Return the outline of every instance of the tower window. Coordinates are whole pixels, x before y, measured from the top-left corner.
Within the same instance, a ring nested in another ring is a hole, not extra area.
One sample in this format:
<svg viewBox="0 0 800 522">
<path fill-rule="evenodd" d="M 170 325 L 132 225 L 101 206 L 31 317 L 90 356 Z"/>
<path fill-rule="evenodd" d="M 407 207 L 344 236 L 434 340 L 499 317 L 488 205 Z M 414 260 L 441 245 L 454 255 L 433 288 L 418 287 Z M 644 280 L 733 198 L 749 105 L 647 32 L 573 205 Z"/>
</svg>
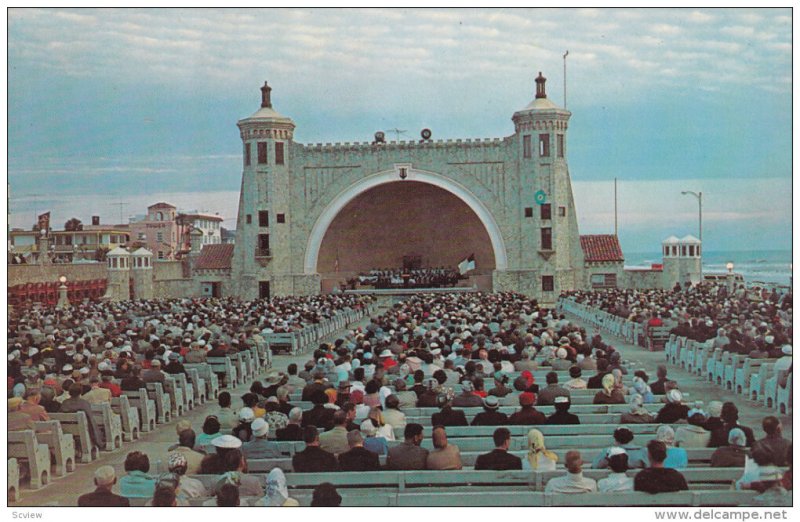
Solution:
<svg viewBox="0 0 800 522">
<path fill-rule="evenodd" d="M 285 214 L 281 213 L 278 213 L 276 217 L 278 223 L 285 223 Z"/>
<path fill-rule="evenodd" d="M 541 230 L 541 250 L 552 250 L 552 229 L 549 227 L 542 227 Z"/>
<path fill-rule="evenodd" d="M 270 251 L 269 234 L 258 234 L 258 248 L 257 255 L 262 256 L 270 256 Z"/>
<path fill-rule="evenodd" d="M 564 206 L 559 206 L 559 216 L 561 217 L 565 217 L 566 215 L 566 207 Z"/>
<path fill-rule="evenodd" d="M 156 240 L 159 242 L 163 242 L 163 232 L 157 232 L 156 236 Z"/>
<path fill-rule="evenodd" d="M 531 207 L 526 207 L 524 210 L 524 216 L 527 218 L 532 218 L 533 216 L 533 208 Z"/>
<path fill-rule="evenodd" d="M 527 159 L 531 158 L 532 154 L 531 141 L 531 135 L 523 135 L 523 157 Z"/>
<path fill-rule="evenodd" d="M 284 165 L 284 144 L 281 142 L 275 142 L 275 163 L 278 165 Z"/>
<path fill-rule="evenodd" d="M 247 214 L 246 217 L 246 224 L 251 224 L 252 222 L 252 218 L 251 214 Z"/>
<path fill-rule="evenodd" d="M 694 245 L 691 245 L 687 248 L 689 248 L 689 255 L 690 257 L 694 257 L 695 253 L 695 249 Z"/>
<path fill-rule="evenodd" d="M 681 247 L 681 256 L 686 257 L 687 254 L 686 247 L 685 245 Z"/>
<path fill-rule="evenodd" d="M 543 275 L 542 278 L 542 292 L 550 292 L 554 291 L 554 276 L 550 275 Z"/>
<path fill-rule="evenodd" d="M 259 226 L 262 227 L 267 227 L 269 226 L 268 221 L 268 211 L 263 210 L 265 211 L 259 211 Z"/>
<path fill-rule="evenodd" d="M 561 158 L 565 157 L 565 150 L 564 146 L 565 144 L 564 139 L 564 135 L 562 134 L 558 134 L 557 137 L 557 156 Z"/>
<path fill-rule="evenodd" d="M 249 143 L 245 143 L 244 156 L 244 165 L 246 166 L 250 166 L 251 164 L 251 144 Z"/>
<path fill-rule="evenodd" d="M 551 204 L 547 203 L 546 204 L 542 204 L 540 207 L 541 210 L 540 215 L 541 213 L 540 218 L 543 220 L 550 220 L 551 218 Z"/>
<path fill-rule="evenodd" d="M 549 134 L 539 134 L 539 157 L 550 157 L 549 145 L 550 147 L 549 138 Z"/>
<path fill-rule="evenodd" d="M 258 142 L 257 144 L 258 160 L 258 164 L 267 164 L 267 142 Z"/>
</svg>

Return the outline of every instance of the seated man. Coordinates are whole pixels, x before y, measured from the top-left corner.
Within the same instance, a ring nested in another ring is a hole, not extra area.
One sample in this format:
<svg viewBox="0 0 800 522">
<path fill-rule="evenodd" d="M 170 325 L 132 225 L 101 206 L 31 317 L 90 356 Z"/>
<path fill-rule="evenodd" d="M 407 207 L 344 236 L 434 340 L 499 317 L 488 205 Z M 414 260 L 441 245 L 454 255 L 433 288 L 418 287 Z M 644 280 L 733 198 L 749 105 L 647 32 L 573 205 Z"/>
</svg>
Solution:
<svg viewBox="0 0 800 522">
<path fill-rule="evenodd" d="M 306 447 L 303 451 L 296 453 L 292 459 L 292 464 L 294 472 L 307 472 L 338 471 L 339 467 L 336 457 L 332 454 L 321 449 L 320 446 L 318 430 L 316 426 L 310 425 L 304 427 L 303 432 L 304 440 Z"/>
<path fill-rule="evenodd" d="M 187 463 L 187 474 L 192 475 L 199 474 L 204 454 L 194 450 L 196 439 L 196 434 L 191 428 L 182 430 L 179 434 L 179 445 L 172 449 L 170 453 L 179 453 L 183 455 Z"/>
<path fill-rule="evenodd" d="M 320 448 L 337 456 L 349 450 L 349 446 L 347 436 L 348 432 L 346 426 L 348 421 L 346 412 L 342 410 L 337 410 L 333 417 L 334 427 L 330 430 L 320 435 Z"/>
<path fill-rule="evenodd" d="M 453 444 L 449 444 L 447 439 L 445 426 L 436 426 L 432 433 L 433 445 L 435 449 L 429 453 L 427 458 L 426 469 L 433 470 L 458 470 L 462 469 L 462 463 L 459 448 Z"/>
<path fill-rule="evenodd" d="M 289 422 L 286 427 L 276 430 L 276 438 L 280 441 L 299 441 L 303 439 L 303 431 L 301 424 L 303 414 L 303 410 L 299 407 L 295 407 L 289 412 L 288 419 L 289 417 Z"/>
<path fill-rule="evenodd" d="M 608 461 L 611 472 L 607 478 L 599 480 L 597 484 L 599 492 L 626 492 L 633 491 L 633 478 L 627 476 L 626 472 L 628 469 L 628 460 L 626 451 L 620 447 L 610 448 L 608 455 Z"/>
<path fill-rule="evenodd" d="M 387 469 L 398 470 L 425 470 L 426 462 L 428 455 L 428 450 L 420 447 L 423 437 L 423 428 L 420 424 L 414 423 L 410 423 L 406 425 L 404 432 L 404 442 L 389 449 L 387 464 Z"/>
<path fill-rule="evenodd" d="M 786 466 L 792 464 L 786 461 L 787 450 L 792 444 L 792 442 L 782 437 L 782 425 L 780 420 L 774 416 L 766 416 L 762 422 L 762 427 L 767 436 L 755 442 L 752 447 L 753 451 L 762 450 L 769 454 L 772 461 L 776 466 Z"/>
<path fill-rule="evenodd" d="M 269 428 L 269 424 L 262 418 L 257 418 L 251 423 L 252 434 L 253 438 L 248 442 L 243 443 L 242 448 L 242 452 L 247 459 L 258 459 L 277 458 L 283 456 L 277 443 L 268 440 Z"/>
<path fill-rule="evenodd" d="M 577 415 L 569 413 L 570 403 L 570 398 L 565 396 L 559 396 L 554 399 L 555 412 L 546 419 L 546 424 L 553 425 L 576 425 L 581 423 Z"/>
<path fill-rule="evenodd" d="M 570 398 L 570 392 L 566 389 L 558 384 L 558 374 L 552 370 L 546 376 L 547 386 L 540 391 L 537 398 L 536 404 L 541 406 L 554 404 L 556 397 L 563 397 Z"/>
<path fill-rule="evenodd" d="M 81 398 L 83 388 L 79 383 L 75 383 L 70 387 L 69 392 L 70 398 L 63 401 L 61 408 L 61 413 L 73 413 L 83 411 L 86 415 L 90 427 L 89 432 L 93 444 L 102 448 L 105 444 L 105 440 L 98 424 L 92 412 L 91 406 L 89 402 Z"/>
<path fill-rule="evenodd" d="M 433 414 L 431 418 L 431 424 L 435 426 L 437 425 L 448 426 L 467 426 L 468 424 L 465 414 L 462 410 L 453 410 L 453 401 L 448 401 L 442 406 L 441 411 Z"/>
<path fill-rule="evenodd" d="M 658 493 L 688 490 L 688 486 L 684 477 L 680 472 L 674 469 L 664 468 L 664 462 L 667 457 L 667 447 L 662 441 L 652 440 L 647 444 L 647 449 L 650 466 L 641 471 L 635 476 L 634 483 L 634 490 L 653 494 Z"/>
<path fill-rule="evenodd" d="M 347 439 L 350 449 L 338 456 L 339 467 L 343 471 L 377 471 L 381 469 L 378 454 L 364 448 L 364 441 L 360 430 L 354 430 L 347 433 Z"/>
<path fill-rule="evenodd" d="M 567 470 L 567 474 L 561 477 L 550 479 L 545 488 L 546 493 L 576 494 L 583 493 L 592 493 L 597 492 L 597 482 L 593 479 L 584 477 L 582 473 L 582 467 L 583 463 L 580 452 L 575 450 L 571 450 L 566 453 L 565 460 L 565 465 Z"/>
<path fill-rule="evenodd" d="M 726 443 L 730 430 L 737 428 L 741 429 L 745 434 L 747 441 L 747 446 L 752 448 L 755 442 L 755 438 L 752 429 L 738 423 L 739 416 L 738 409 L 734 403 L 730 402 L 725 402 L 722 407 L 720 417 L 722 422 L 721 426 L 713 430 L 711 434 L 711 439 L 709 443 L 709 447 L 718 447 L 722 446 Z"/>
<path fill-rule="evenodd" d="M 493 440 L 495 445 L 495 449 L 488 453 L 478 456 L 475 463 L 474 469 L 479 470 L 522 470 L 522 462 L 520 458 L 507 452 L 511 441 L 511 436 L 510 431 L 506 428 L 501 427 L 496 429 L 493 434 Z"/>
<path fill-rule="evenodd" d="M 117 481 L 114 467 L 106 465 L 98 468 L 94 473 L 94 483 L 96 487 L 95 491 L 81 495 L 78 499 L 78 507 L 130 507 L 130 502 L 128 498 L 114 494 L 111 490 Z"/>
</svg>

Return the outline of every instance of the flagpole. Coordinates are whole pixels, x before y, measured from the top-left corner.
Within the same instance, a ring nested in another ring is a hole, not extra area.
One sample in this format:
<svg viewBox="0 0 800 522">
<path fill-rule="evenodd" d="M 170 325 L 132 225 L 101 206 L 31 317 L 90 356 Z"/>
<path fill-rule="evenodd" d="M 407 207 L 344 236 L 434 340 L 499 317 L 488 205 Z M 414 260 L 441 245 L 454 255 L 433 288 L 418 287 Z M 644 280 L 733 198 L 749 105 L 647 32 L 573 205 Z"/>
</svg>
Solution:
<svg viewBox="0 0 800 522">
<path fill-rule="evenodd" d="M 618 217 L 617 208 L 617 179 L 615 176 L 614 181 L 614 226 L 615 236 L 618 235 L 618 222 L 617 215 Z"/>
<path fill-rule="evenodd" d="M 567 109 L 567 76 L 566 59 L 568 55 L 568 50 L 566 50 L 563 56 L 563 65 L 564 83 L 563 87 L 564 91 L 564 108 Z"/>
</svg>

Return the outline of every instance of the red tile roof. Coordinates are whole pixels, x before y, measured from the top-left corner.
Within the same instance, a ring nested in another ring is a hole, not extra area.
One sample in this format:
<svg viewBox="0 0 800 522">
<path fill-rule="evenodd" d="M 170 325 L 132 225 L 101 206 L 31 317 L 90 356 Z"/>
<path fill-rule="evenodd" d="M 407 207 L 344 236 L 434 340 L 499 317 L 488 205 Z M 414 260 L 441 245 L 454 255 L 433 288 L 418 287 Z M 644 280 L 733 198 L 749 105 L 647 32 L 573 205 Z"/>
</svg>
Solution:
<svg viewBox="0 0 800 522">
<path fill-rule="evenodd" d="M 581 246 L 584 253 L 586 262 L 609 262 L 624 261 L 624 256 L 616 235 L 605 234 L 607 235 L 581 235 L 580 240 Z"/>
<path fill-rule="evenodd" d="M 234 244 L 212 244 L 203 246 L 194 269 L 230 269 L 234 248 Z"/>
</svg>

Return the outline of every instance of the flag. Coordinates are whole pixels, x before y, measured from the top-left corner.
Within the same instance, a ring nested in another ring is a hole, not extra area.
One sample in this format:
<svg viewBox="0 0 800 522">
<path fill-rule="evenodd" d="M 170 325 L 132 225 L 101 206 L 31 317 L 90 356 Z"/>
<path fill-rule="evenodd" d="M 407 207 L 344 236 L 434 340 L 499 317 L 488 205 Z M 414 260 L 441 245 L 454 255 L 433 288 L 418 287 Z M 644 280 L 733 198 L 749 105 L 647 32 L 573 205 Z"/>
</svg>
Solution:
<svg viewBox="0 0 800 522">
<path fill-rule="evenodd" d="M 471 270 L 474 270 L 476 267 L 474 253 L 469 256 L 460 262 L 458 266 L 460 274 L 462 275 Z"/>
</svg>

